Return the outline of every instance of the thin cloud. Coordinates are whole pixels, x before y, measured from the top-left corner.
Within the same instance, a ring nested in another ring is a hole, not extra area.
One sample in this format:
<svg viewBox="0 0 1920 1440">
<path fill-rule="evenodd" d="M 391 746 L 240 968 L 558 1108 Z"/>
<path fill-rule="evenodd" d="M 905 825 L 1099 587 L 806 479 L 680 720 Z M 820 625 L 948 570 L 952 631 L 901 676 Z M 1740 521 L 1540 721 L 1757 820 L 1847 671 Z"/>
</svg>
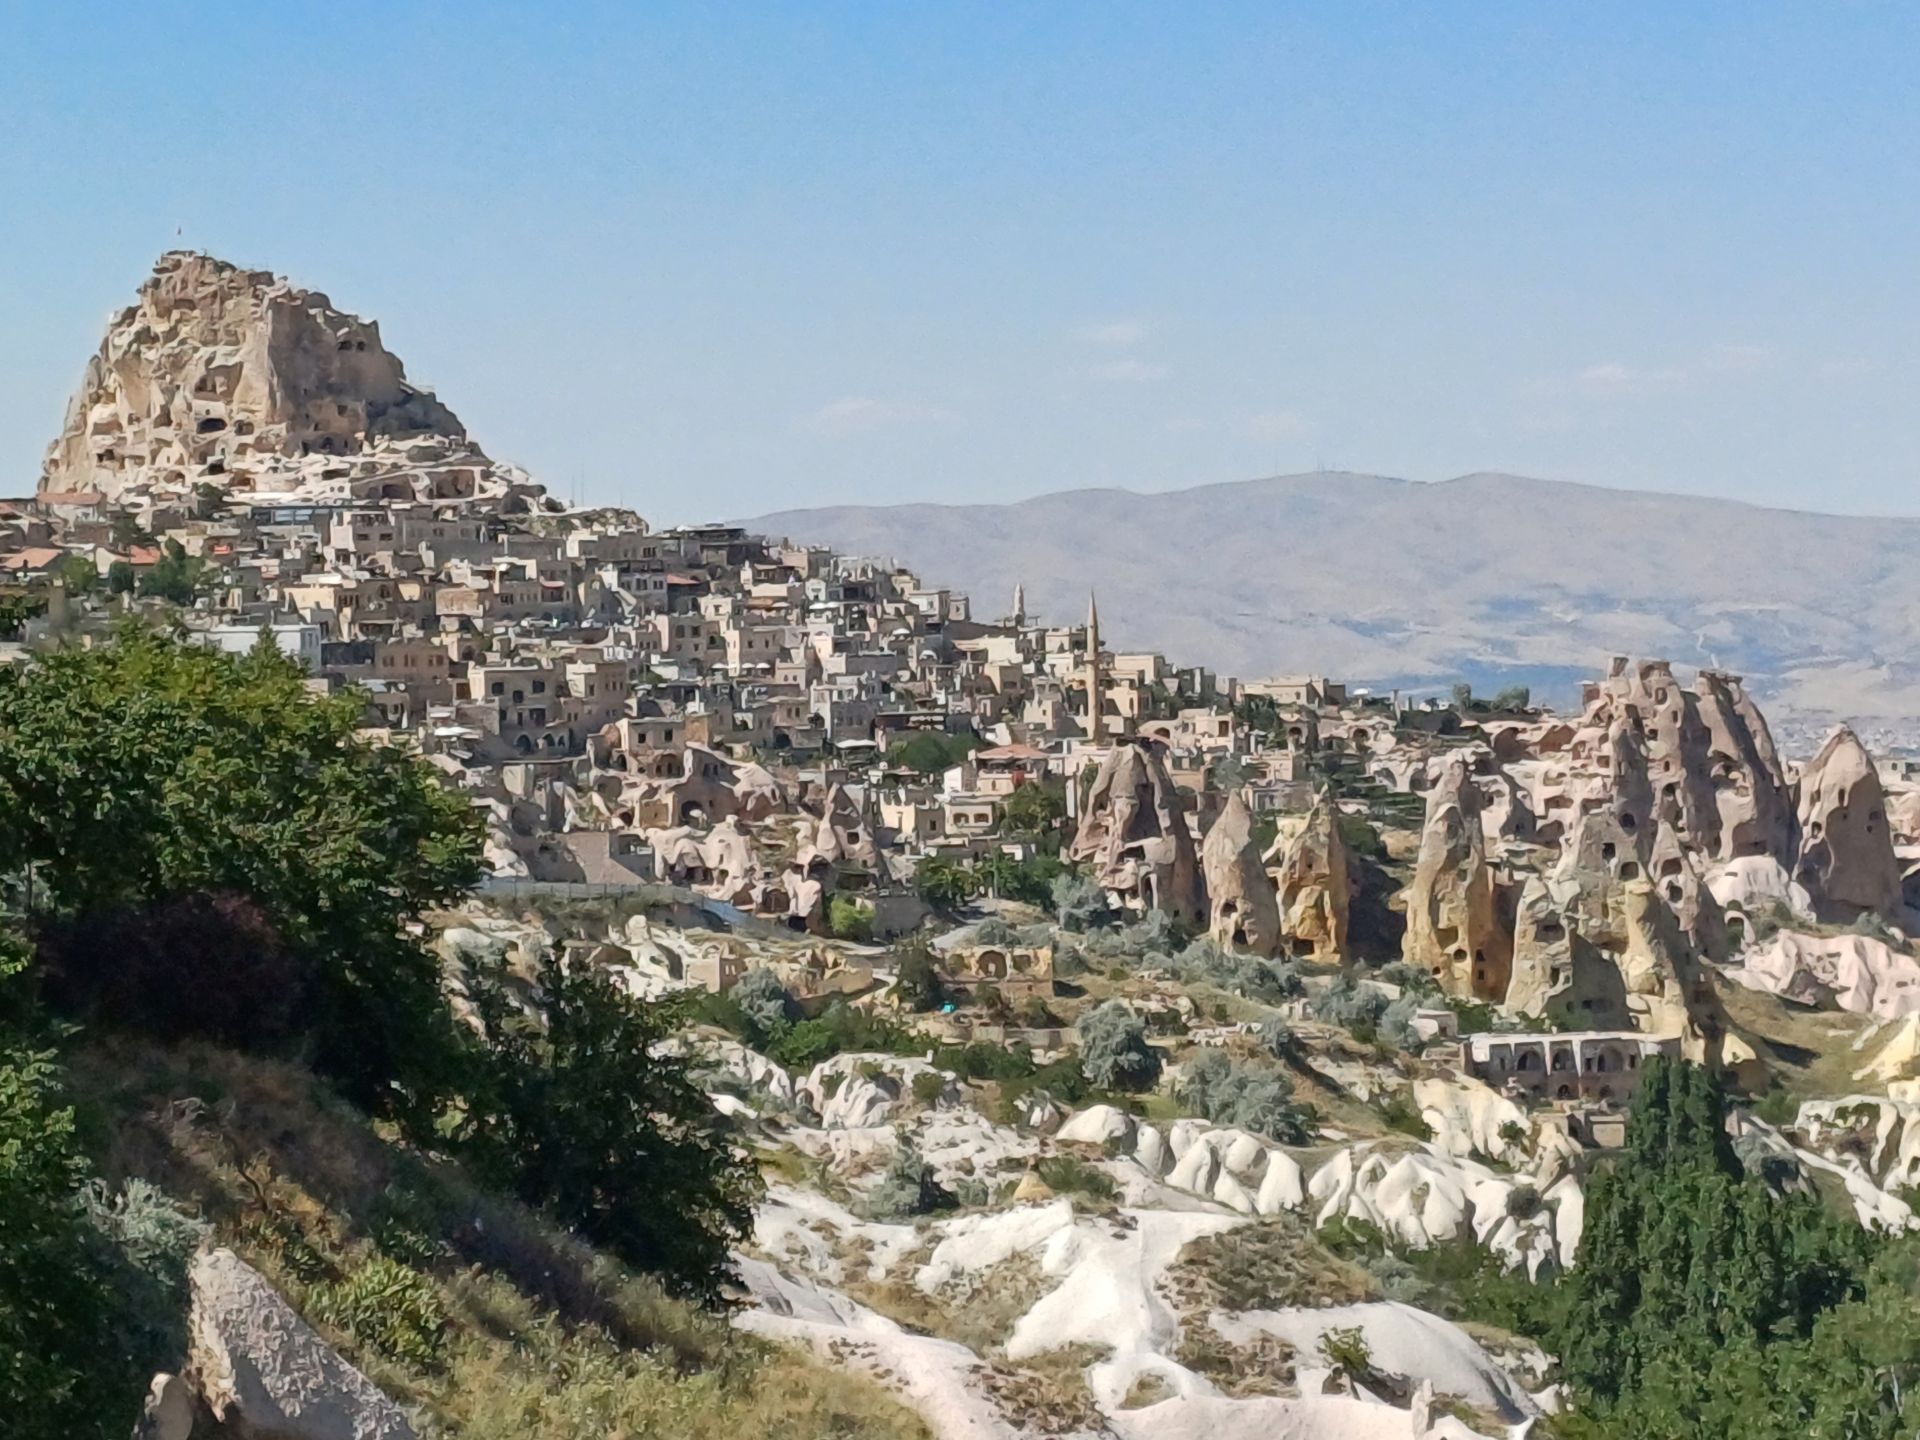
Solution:
<svg viewBox="0 0 1920 1440">
<path fill-rule="evenodd" d="M 1656 366 L 1638 366 L 1615 360 L 1591 365 L 1575 376 L 1577 385 L 1588 392 L 1653 394 L 1676 391 L 1700 381 L 1777 370 L 1782 358 L 1776 349 L 1765 345 L 1719 342 L 1685 363 Z"/>
<path fill-rule="evenodd" d="M 1166 365 L 1130 357 L 1092 366 L 1089 373 L 1093 379 L 1106 382 L 1137 383 L 1159 380 L 1171 373 Z"/>
<path fill-rule="evenodd" d="M 952 421 L 955 417 L 954 412 L 944 407 L 912 402 L 888 401 L 866 396 L 852 396 L 831 402 L 812 413 L 805 421 L 805 428 L 817 434 L 838 437 L 862 434 L 894 426 Z"/>
<path fill-rule="evenodd" d="M 1136 345 L 1147 339 L 1148 329 L 1140 320 L 1124 319 L 1085 327 L 1077 332 L 1079 338 L 1088 344 L 1119 347 Z"/>
</svg>

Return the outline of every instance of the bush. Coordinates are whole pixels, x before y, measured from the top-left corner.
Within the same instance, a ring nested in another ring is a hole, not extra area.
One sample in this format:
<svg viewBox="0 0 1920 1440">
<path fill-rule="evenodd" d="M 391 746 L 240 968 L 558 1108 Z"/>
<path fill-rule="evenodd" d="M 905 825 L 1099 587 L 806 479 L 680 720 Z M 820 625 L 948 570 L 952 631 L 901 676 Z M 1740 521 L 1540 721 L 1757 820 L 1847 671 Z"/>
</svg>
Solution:
<svg viewBox="0 0 1920 1440">
<path fill-rule="evenodd" d="M 339 1282 L 324 1282 L 314 1288 L 310 1302 L 314 1317 L 345 1332 L 387 1358 L 425 1373 L 440 1369 L 448 1316 L 435 1288 L 424 1276 L 407 1266 L 382 1255 L 374 1255 Z"/>
<path fill-rule="evenodd" d="M 660 1049 L 660 1042 L 679 1032 L 691 1008 L 682 999 L 638 1001 L 604 973 L 585 967 L 568 967 L 549 955 L 536 976 L 541 1012 L 537 1018 L 519 1011 L 500 975 L 480 970 L 469 979 L 469 993 L 482 1028 L 471 1063 L 474 1100 L 460 1143 L 481 1169 L 527 1204 L 547 1211 L 636 1268 L 652 1273 L 672 1292 L 711 1302 L 730 1278 L 730 1252 L 749 1232 L 760 1187 L 757 1169 L 740 1150 L 695 1078 L 692 1059 Z"/>
<path fill-rule="evenodd" d="M 166 1347 L 138 1343 L 149 1333 L 145 1324 L 129 1324 L 124 1272 L 105 1237 L 88 1220 L 83 1194 L 87 1174 L 74 1135 L 74 1113 L 59 1102 L 58 1076 L 50 1053 L 29 1049 L 16 1036 L 0 1038 L 0 1413 L 7 1415 L 8 1433 L 29 1440 L 122 1440 L 132 1432 L 151 1373 L 173 1360 Z"/>
<path fill-rule="evenodd" d="M 915 936 L 895 949 L 894 958 L 896 973 L 895 992 L 901 1004 L 911 1011 L 928 1012 L 939 1007 L 944 999 L 930 942 L 923 936 Z"/>
<path fill-rule="evenodd" d="M 872 907 L 846 896 L 837 894 L 831 897 L 828 908 L 827 925 L 829 935 L 837 939 L 857 943 L 870 943 L 873 938 L 874 912 Z"/>
<path fill-rule="evenodd" d="M 756 1032 L 763 1039 L 776 1033 L 795 1011 L 794 1002 L 778 976 L 764 966 L 746 972 L 731 990 L 730 997 L 751 1033 Z"/>
<path fill-rule="evenodd" d="M 1051 899 L 1058 923 L 1062 929 L 1078 932 L 1090 930 L 1106 921 L 1112 914 L 1105 888 L 1091 878 L 1069 871 L 1058 876 L 1052 882 Z"/>
<path fill-rule="evenodd" d="M 1321 1355 L 1329 1365 L 1340 1368 L 1352 1377 L 1362 1377 L 1372 1373 L 1372 1360 L 1370 1348 L 1360 1327 L 1331 1328 L 1321 1335 L 1318 1347 Z"/>
<path fill-rule="evenodd" d="M 910 1143 L 902 1141 L 897 1148 L 885 1174 L 867 1196 L 862 1209 L 871 1219 L 899 1221 L 955 1208 L 958 1202 L 953 1194 L 938 1184 L 931 1167 Z"/>
<path fill-rule="evenodd" d="M 1036 1068 L 1029 1050 L 1023 1047 L 1006 1047 L 977 1040 L 961 1047 L 947 1046 L 936 1049 L 932 1063 L 965 1079 L 1004 1081 L 1023 1079 L 1035 1074 Z"/>
<path fill-rule="evenodd" d="M 1254 956 L 1225 950 L 1210 938 L 1201 937 L 1188 944 L 1171 963 L 1174 974 L 1187 984 L 1208 984 L 1248 999 L 1271 1003 L 1299 994 L 1303 988 L 1297 969 L 1288 963 L 1265 960 Z"/>
<path fill-rule="evenodd" d="M 1162 1060 L 1147 1040 L 1144 1028 L 1132 1010 L 1119 1001 L 1108 1001 L 1082 1017 L 1077 1028 L 1080 1044 L 1080 1067 L 1089 1082 L 1100 1089 L 1139 1092 L 1152 1089 L 1159 1079 Z"/>
<path fill-rule="evenodd" d="M 1396 1050 L 1417 1051 L 1424 1043 L 1413 1028 L 1413 1016 L 1422 1005 L 1422 1001 L 1411 995 L 1403 995 L 1386 1004 L 1376 1023 L 1376 1037 Z"/>
<path fill-rule="evenodd" d="M 911 1091 L 915 1101 L 924 1106 L 934 1106 L 945 1092 L 947 1083 L 946 1078 L 941 1072 L 929 1070 L 917 1073 L 912 1080 Z"/>
<path fill-rule="evenodd" d="M 1433 1132 L 1417 1104 L 1407 1094 L 1394 1094 L 1377 1105 L 1377 1111 L 1383 1123 L 1390 1129 L 1424 1140 L 1433 1139 Z"/>
<path fill-rule="evenodd" d="M 1099 1203 L 1110 1204 L 1119 1200 L 1119 1188 L 1108 1174 L 1097 1166 L 1074 1156 L 1059 1155 L 1040 1159 L 1035 1167 L 1038 1178 L 1051 1190 L 1059 1195 L 1077 1194 Z"/>
<path fill-rule="evenodd" d="M 47 998 L 61 1011 L 102 1027 L 139 1032 L 171 1044 L 193 1037 L 252 1053 L 286 1053 L 310 1024 L 310 1006 L 319 977 L 313 959 L 290 948 L 260 906 L 240 894 L 228 893 L 170 896 L 141 907 L 83 912 L 49 920 L 37 938 Z"/>
<path fill-rule="evenodd" d="M 1262 1048 L 1275 1059 L 1291 1063 L 1298 1060 L 1301 1054 L 1299 1041 L 1291 1025 L 1283 1019 L 1275 1017 L 1262 1022 L 1258 1035 Z"/>
<path fill-rule="evenodd" d="M 1238 1062 L 1219 1049 L 1200 1052 L 1181 1069 L 1175 1091 L 1182 1104 L 1213 1123 L 1263 1135 L 1284 1144 L 1301 1145 L 1310 1143 L 1314 1111 L 1293 1101 L 1293 1085 L 1284 1073 L 1269 1065 Z"/>
<path fill-rule="evenodd" d="M 1361 983 L 1352 971 L 1343 971 L 1311 998 L 1309 1008 L 1315 1018 L 1370 1038 L 1389 1003 L 1384 994 Z"/>
</svg>

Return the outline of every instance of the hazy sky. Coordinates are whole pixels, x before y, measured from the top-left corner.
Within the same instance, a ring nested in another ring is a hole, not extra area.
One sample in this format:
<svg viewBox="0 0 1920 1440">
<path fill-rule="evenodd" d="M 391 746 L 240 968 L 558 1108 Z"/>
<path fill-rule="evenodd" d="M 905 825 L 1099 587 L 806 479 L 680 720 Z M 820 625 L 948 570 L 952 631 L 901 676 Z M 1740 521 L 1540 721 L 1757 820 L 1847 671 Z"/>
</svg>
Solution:
<svg viewBox="0 0 1920 1440">
<path fill-rule="evenodd" d="M 0 494 L 26 491 L 107 312 L 127 302 L 157 252 L 181 244 L 282 273 L 381 323 L 387 341 L 496 456 L 524 464 L 551 487 L 680 522 L 840 500 L 1001 499 L 1090 484 L 1160 489 L 1324 465 L 1431 479 L 1483 468 L 1845 511 L 1920 512 L 1920 7 L 1907 4 L 1045 4 L 56 5 L 0 3 Z"/>
</svg>

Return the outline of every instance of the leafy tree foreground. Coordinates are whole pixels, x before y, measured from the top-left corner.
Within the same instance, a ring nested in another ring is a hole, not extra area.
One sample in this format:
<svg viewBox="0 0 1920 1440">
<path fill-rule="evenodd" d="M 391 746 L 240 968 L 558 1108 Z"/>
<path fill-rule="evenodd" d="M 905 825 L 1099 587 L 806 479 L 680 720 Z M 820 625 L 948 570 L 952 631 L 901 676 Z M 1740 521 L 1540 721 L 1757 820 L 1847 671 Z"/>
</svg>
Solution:
<svg viewBox="0 0 1920 1440">
<path fill-rule="evenodd" d="M 530 992 L 480 968 L 457 978 L 466 1004 L 457 1020 L 421 919 L 429 908 L 459 901 L 479 878 L 480 829 L 468 802 L 413 756 L 357 736 L 362 697 L 313 695 L 301 670 L 266 642 L 238 657 L 130 624 L 104 645 L 39 654 L 24 670 L 0 669 L 0 1410 L 32 1437 L 126 1436 L 181 1314 L 180 1283 L 198 1230 L 152 1188 L 111 1197 L 95 1180 L 60 1065 L 72 1041 L 221 1047 L 294 1061 L 422 1156 L 456 1163 L 650 1276 L 674 1296 L 717 1302 L 758 1191 L 759 1176 L 680 1058 L 653 1050 L 685 1021 L 681 1005 L 640 1002 L 605 977 L 549 965 Z M 412 1295 L 424 1305 L 407 1331 L 426 1355 L 437 1311 L 408 1251 L 375 1274 L 318 1291 L 353 1330 L 373 1296 Z"/>
</svg>

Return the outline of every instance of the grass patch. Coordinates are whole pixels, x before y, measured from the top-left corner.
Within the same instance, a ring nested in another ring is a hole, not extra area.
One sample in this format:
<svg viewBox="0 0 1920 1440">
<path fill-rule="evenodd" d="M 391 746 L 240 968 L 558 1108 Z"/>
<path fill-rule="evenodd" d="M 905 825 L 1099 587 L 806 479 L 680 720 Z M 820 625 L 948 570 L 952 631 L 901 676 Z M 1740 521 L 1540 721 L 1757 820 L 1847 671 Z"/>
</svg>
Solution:
<svg viewBox="0 0 1920 1440">
<path fill-rule="evenodd" d="M 169 1050 L 117 1039 L 81 1047 L 70 1067 L 99 1167 L 110 1184 L 144 1177 L 209 1223 L 216 1242 L 232 1247 L 376 1384 L 442 1435 L 477 1440 L 583 1440 L 656 1434 L 712 1440 L 762 1433 L 850 1440 L 923 1440 L 925 1425 L 872 1380 L 729 1330 L 724 1316 L 690 1307 L 520 1206 L 476 1187 L 459 1168 L 430 1162 L 396 1144 L 296 1066 L 252 1060 L 199 1045 Z"/>
</svg>

